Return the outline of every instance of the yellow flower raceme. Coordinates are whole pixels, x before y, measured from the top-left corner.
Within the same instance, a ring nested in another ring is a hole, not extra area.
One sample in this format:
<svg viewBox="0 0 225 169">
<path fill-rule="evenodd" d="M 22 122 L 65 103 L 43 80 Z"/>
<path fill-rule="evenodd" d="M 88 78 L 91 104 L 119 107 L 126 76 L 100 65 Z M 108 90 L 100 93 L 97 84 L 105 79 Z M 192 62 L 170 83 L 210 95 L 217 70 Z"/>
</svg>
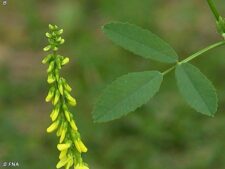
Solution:
<svg viewBox="0 0 225 169">
<path fill-rule="evenodd" d="M 45 99 L 47 102 L 51 102 L 53 106 L 53 109 L 50 115 L 51 121 L 52 119 L 52 124 L 47 128 L 47 132 L 50 133 L 56 131 L 56 134 L 59 138 L 59 143 L 56 148 L 60 151 L 59 157 L 59 161 L 56 166 L 56 168 L 60 168 L 65 167 L 65 169 L 70 169 L 73 165 L 75 169 L 89 169 L 87 165 L 83 161 L 82 157 L 82 153 L 87 152 L 87 148 L 81 140 L 80 134 L 78 130 L 77 126 L 73 118 L 73 114 L 69 110 L 69 105 L 74 106 L 77 104 L 76 99 L 72 97 L 71 93 L 72 89 L 64 78 L 60 76 L 60 71 L 63 66 L 69 63 L 69 58 L 57 54 L 59 46 L 65 42 L 61 35 L 63 32 L 63 30 L 58 28 L 58 26 L 49 25 L 50 32 L 45 33 L 47 38 L 48 38 L 49 44 L 42 50 L 47 51 L 51 51 L 51 54 L 48 54 L 42 61 L 43 64 L 49 64 L 47 71 L 48 75 L 47 81 L 50 85 L 50 89 Z"/>
</svg>

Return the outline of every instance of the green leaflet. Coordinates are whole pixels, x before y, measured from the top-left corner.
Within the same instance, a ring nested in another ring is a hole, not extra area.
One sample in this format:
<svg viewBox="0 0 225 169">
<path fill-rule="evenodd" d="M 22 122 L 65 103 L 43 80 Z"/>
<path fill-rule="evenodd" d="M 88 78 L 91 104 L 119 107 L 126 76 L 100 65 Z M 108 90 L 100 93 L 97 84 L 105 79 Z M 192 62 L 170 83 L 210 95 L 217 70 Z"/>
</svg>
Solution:
<svg viewBox="0 0 225 169">
<path fill-rule="evenodd" d="M 192 65 L 188 63 L 183 63 L 185 64 L 180 64 L 176 66 L 176 71 L 175 71 L 178 87 L 185 100 L 187 101 L 189 105 L 197 111 L 203 114 L 210 116 L 214 116 L 214 115 L 217 110 L 217 101 L 218 101 L 216 92 L 211 82 L 201 73 L 199 69 Z"/>
<path fill-rule="evenodd" d="M 116 80 L 110 85 L 105 89 L 102 95 L 99 99 L 92 113 L 93 114 L 93 118 L 95 122 L 105 122 L 116 119 L 128 114 L 147 102 L 151 98 L 154 96 L 159 89 L 163 79 L 163 75 L 157 71 L 146 71 L 144 72 L 130 73 L 121 77 Z"/>
<path fill-rule="evenodd" d="M 137 26 L 126 23 L 114 22 L 115 23 L 106 24 L 103 28 L 103 30 L 107 37 L 113 41 L 113 42 L 130 51 L 145 58 L 163 62 L 168 63 L 175 63 L 178 59 L 178 57 L 176 53 L 173 48 L 172 48 L 165 42 L 157 36 L 149 31 L 141 28 Z"/>
</svg>

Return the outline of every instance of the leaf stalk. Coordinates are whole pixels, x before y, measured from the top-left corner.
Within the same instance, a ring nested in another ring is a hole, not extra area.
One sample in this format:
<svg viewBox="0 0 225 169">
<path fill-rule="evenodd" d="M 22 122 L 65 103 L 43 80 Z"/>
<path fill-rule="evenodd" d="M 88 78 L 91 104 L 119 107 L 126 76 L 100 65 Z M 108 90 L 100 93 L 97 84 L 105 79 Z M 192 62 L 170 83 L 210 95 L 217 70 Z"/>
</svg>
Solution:
<svg viewBox="0 0 225 169">
<path fill-rule="evenodd" d="M 177 64 L 171 67 L 162 73 L 164 75 L 168 74 L 170 72 L 174 69 L 175 69 L 176 65 L 179 64 L 190 62 L 192 60 L 205 53 L 217 47 L 222 46 L 225 44 L 225 41 L 222 41 L 215 43 L 195 53 L 191 55 L 185 59 L 179 62 L 177 62 Z"/>
</svg>

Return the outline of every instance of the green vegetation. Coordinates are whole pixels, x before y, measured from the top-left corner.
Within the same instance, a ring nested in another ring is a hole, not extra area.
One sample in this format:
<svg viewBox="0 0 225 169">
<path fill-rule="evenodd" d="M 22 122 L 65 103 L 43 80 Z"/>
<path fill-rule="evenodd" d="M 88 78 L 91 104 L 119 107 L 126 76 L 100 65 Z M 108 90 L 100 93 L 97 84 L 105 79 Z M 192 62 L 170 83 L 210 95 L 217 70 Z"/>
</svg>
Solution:
<svg viewBox="0 0 225 169">
<path fill-rule="evenodd" d="M 137 26 L 125 23 L 112 23 L 104 26 L 103 30 L 107 37 L 117 44 L 130 51 L 145 58 L 168 63 L 172 63 L 176 62 L 176 65 L 161 73 L 153 71 L 148 73 L 148 77 L 146 72 L 132 73 L 134 74 L 121 77 L 106 88 L 95 107 L 93 113 L 93 117 L 96 122 L 104 122 L 116 119 L 121 117 L 136 109 L 144 104 L 157 93 L 160 87 L 164 76 L 175 69 L 178 87 L 185 100 L 187 101 L 192 108 L 201 113 L 206 115 L 213 116 L 217 110 L 218 99 L 214 87 L 208 79 L 202 74 L 198 68 L 186 62 L 189 62 L 208 51 L 217 47 L 225 44 L 225 41 L 218 42 L 203 49 L 191 55 L 182 61 L 178 61 L 178 57 L 174 50 L 165 42 L 148 30 L 144 30 Z M 209 6 L 216 19 L 217 28 L 219 33 L 224 37 L 225 33 L 225 23 L 223 18 L 219 14 L 212 0 L 208 0 Z"/>
<path fill-rule="evenodd" d="M 158 93 L 154 96 L 152 100 L 124 118 L 109 123 L 99 124 L 93 124 L 91 112 L 102 90 L 116 78 L 130 72 L 141 72 L 151 70 L 165 71 L 175 64 L 170 65 L 139 57 L 111 43 L 101 31 L 101 26 L 113 21 L 128 22 L 149 30 L 164 39 L 176 49 L 180 61 L 186 59 L 191 53 L 223 39 L 215 33 L 216 29 L 214 21 L 206 2 L 193 0 L 185 1 L 145 0 L 120 0 L 108 1 L 104 0 L 94 1 L 85 0 L 81 1 L 68 0 L 42 1 L 27 0 L 21 1 L 8 1 L 8 5 L 0 7 L 1 32 L 0 45 L 0 116 L 1 120 L 0 135 L 0 163 L 7 161 L 18 161 L 21 169 L 30 169 L 53 168 L 58 161 L 57 157 L 58 151 L 56 147 L 58 140 L 55 135 L 46 134 L 46 129 L 50 123 L 49 116 L 52 106 L 43 101 L 47 91 L 45 66 L 40 64 L 45 53 L 40 50 L 47 42 L 42 36 L 47 30 L 48 23 L 55 23 L 64 29 L 64 36 L 67 44 L 60 46 L 60 53 L 70 57 L 70 63 L 63 68 L 61 74 L 73 88 L 71 95 L 76 96 L 78 106 L 69 108 L 76 117 L 76 122 L 83 140 L 88 148 L 88 153 L 83 155 L 83 159 L 88 163 L 91 169 L 137 169 L 141 168 L 154 169 L 163 169 L 167 168 L 180 169 L 225 169 L 225 135 L 222 133 L 225 127 L 225 92 L 224 67 L 225 63 L 224 46 L 207 52 L 190 62 L 200 69 L 213 83 L 217 90 L 218 96 L 218 109 L 216 115 L 212 118 L 203 115 L 190 108 L 180 94 L 172 71 L 166 75 Z M 216 1 L 219 13 L 225 15 L 225 6 L 223 1 Z"/>
</svg>

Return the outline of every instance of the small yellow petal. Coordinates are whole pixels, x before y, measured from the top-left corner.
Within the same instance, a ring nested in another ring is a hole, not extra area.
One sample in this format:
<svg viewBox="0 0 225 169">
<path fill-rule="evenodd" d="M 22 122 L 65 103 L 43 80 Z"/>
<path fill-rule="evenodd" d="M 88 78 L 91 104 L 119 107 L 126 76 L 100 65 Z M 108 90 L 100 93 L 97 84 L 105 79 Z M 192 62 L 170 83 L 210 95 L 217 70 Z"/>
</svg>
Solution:
<svg viewBox="0 0 225 169">
<path fill-rule="evenodd" d="M 57 129 L 59 124 L 59 123 L 60 122 L 56 121 L 50 125 L 47 129 L 47 132 L 50 133 Z"/>
<path fill-rule="evenodd" d="M 56 105 L 58 102 L 60 98 L 60 92 L 57 90 L 55 94 L 55 96 L 53 104 Z"/>
<path fill-rule="evenodd" d="M 50 84 L 54 82 L 55 82 L 56 79 L 55 78 L 52 74 L 49 74 L 48 77 L 47 82 Z"/>
<path fill-rule="evenodd" d="M 76 104 L 76 102 L 75 98 L 73 98 L 67 91 L 63 92 L 65 93 L 65 97 L 66 97 L 70 105 L 71 104 L 73 106 L 77 105 Z"/>
<path fill-rule="evenodd" d="M 45 64 L 49 62 L 52 58 L 52 54 L 50 54 L 46 56 L 42 61 L 43 64 Z"/>
<path fill-rule="evenodd" d="M 66 134 L 67 131 L 65 127 L 62 131 L 60 138 L 60 143 L 62 143 L 64 141 Z"/>
<path fill-rule="evenodd" d="M 59 158 L 60 160 L 66 157 L 67 153 L 67 149 L 65 150 L 60 152 Z"/>
<path fill-rule="evenodd" d="M 75 98 L 72 102 L 71 99 L 68 103 L 72 106 L 76 106 L 76 103 L 77 105 Z"/>
<path fill-rule="evenodd" d="M 49 51 L 51 49 L 51 45 L 46 46 L 43 50 L 45 51 Z"/>
<path fill-rule="evenodd" d="M 57 146 L 58 150 L 62 151 L 67 149 L 72 145 L 69 143 L 65 143 L 67 144 L 58 144 Z"/>
<path fill-rule="evenodd" d="M 59 114 L 59 109 L 56 107 L 52 112 L 50 115 L 50 116 L 53 122 L 54 121 L 57 119 L 57 118 Z"/>
<path fill-rule="evenodd" d="M 66 157 L 62 159 L 57 163 L 56 168 L 60 168 L 64 166 L 68 163 L 69 159 L 65 156 Z"/>
<path fill-rule="evenodd" d="M 90 168 L 82 163 L 81 164 L 77 164 L 74 168 L 75 169 L 88 169 Z"/>
<path fill-rule="evenodd" d="M 62 94 L 63 96 L 64 91 L 63 86 L 60 82 L 58 86 L 61 96 Z"/>
<path fill-rule="evenodd" d="M 82 152 L 79 144 L 77 140 L 74 142 L 74 143 L 77 150 L 81 153 Z"/>
<path fill-rule="evenodd" d="M 85 152 L 87 152 L 87 148 L 86 147 L 80 139 L 78 140 L 77 140 L 74 142 L 77 149 L 80 153 Z"/>
<path fill-rule="evenodd" d="M 61 29 L 56 33 L 59 35 L 61 35 L 62 34 L 64 30 L 62 29 Z"/>
<path fill-rule="evenodd" d="M 55 92 L 55 88 L 53 87 L 51 87 L 48 93 L 48 94 L 45 99 L 47 103 L 48 102 L 51 101 L 54 96 Z"/>
<path fill-rule="evenodd" d="M 65 64 L 69 63 L 69 58 L 67 56 L 64 60 L 63 58 L 62 65 L 67 65 Z"/>
<path fill-rule="evenodd" d="M 64 86 L 67 91 L 71 92 L 72 90 L 72 88 L 66 83 L 65 82 Z"/>
<path fill-rule="evenodd" d="M 87 148 L 81 140 L 78 141 L 79 145 L 79 146 L 81 150 L 81 152 L 87 152 L 89 150 Z"/>
<path fill-rule="evenodd" d="M 78 129 L 73 119 L 71 122 L 70 120 L 70 124 L 73 130 L 77 131 Z"/>
<path fill-rule="evenodd" d="M 51 34 L 47 32 L 46 34 L 45 34 L 47 38 L 51 38 L 53 36 Z"/>
<path fill-rule="evenodd" d="M 50 24 L 49 23 L 49 28 L 50 30 L 54 30 L 54 26 Z"/>
<path fill-rule="evenodd" d="M 70 123 L 70 118 L 71 120 L 70 116 L 70 112 L 66 110 L 64 113 L 65 113 L 66 118 Z"/>
<path fill-rule="evenodd" d="M 54 63 L 55 65 L 54 61 L 51 61 L 47 70 L 47 74 L 48 73 L 52 72 L 54 68 Z"/>
<path fill-rule="evenodd" d="M 64 126 L 64 123 L 62 123 L 56 134 L 58 137 L 61 136 Z"/>
<path fill-rule="evenodd" d="M 69 160 L 66 166 L 66 169 L 68 169 L 72 166 L 74 162 L 73 163 L 73 158 L 71 158 L 73 157 L 69 158 Z"/>
</svg>

